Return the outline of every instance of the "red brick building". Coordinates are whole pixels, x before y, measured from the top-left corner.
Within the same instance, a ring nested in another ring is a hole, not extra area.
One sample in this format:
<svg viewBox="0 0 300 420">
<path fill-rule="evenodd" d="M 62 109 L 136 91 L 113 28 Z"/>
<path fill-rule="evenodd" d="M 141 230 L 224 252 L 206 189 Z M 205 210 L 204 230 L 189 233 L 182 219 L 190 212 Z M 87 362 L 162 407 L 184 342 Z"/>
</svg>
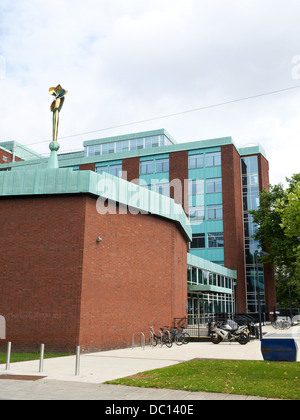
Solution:
<svg viewBox="0 0 300 420">
<path fill-rule="evenodd" d="M 54 193 L 64 186 L 57 179 L 56 171 L 63 173 L 60 179 L 79 188 L 82 179 L 86 185 L 86 174 L 59 169 L 52 171 L 39 171 L 33 176 L 31 171 L 23 172 L 21 178 L 12 172 L 4 172 L 5 184 L 14 184 L 0 199 L 0 217 L 2 221 L 0 247 L 1 285 L 0 302 L 1 314 L 6 320 L 7 340 L 12 342 L 15 349 L 37 350 L 38 343 L 44 343 L 49 351 L 73 351 L 77 344 L 84 350 L 95 350 L 130 346 L 132 334 L 142 331 L 147 332 L 151 324 L 170 325 L 175 317 L 186 317 L 187 286 L 186 282 L 187 248 L 190 238 L 187 230 L 177 221 L 155 214 L 133 214 L 129 211 L 119 215 L 119 205 L 116 212 L 109 213 L 100 215 L 97 211 L 97 195 L 90 192 Z M 56 177 L 50 193 L 46 193 L 51 176 Z M 39 186 L 43 194 L 37 193 L 36 186 L 43 179 L 44 184 Z M 26 186 L 17 185 L 24 177 Z M 97 179 L 102 176 L 93 174 Z"/>
</svg>

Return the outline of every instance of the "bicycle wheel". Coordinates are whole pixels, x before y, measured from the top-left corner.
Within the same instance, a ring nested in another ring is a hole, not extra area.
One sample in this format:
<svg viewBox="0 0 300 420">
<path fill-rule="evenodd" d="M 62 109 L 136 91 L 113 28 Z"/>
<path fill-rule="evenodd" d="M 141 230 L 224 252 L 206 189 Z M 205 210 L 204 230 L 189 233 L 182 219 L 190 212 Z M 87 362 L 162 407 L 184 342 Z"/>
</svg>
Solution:
<svg viewBox="0 0 300 420">
<path fill-rule="evenodd" d="M 175 341 L 176 345 L 180 346 L 181 345 L 183 344 L 183 334 L 176 334 L 175 337 Z"/>
<path fill-rule="evenodd" d="M 172 346 L 172 341 L 168 338 L 170 337 L 163 336 L 162 339 L 162 344 L 164 344 L 169 348 L 173 347 Z"/>
<path fill-rule="evenodd" d="M 183 333 L 184 338 L 183 339 L 183 344 L 188 344 L 190 341 L 190 335 L 187 333 Z"/>
</svg>

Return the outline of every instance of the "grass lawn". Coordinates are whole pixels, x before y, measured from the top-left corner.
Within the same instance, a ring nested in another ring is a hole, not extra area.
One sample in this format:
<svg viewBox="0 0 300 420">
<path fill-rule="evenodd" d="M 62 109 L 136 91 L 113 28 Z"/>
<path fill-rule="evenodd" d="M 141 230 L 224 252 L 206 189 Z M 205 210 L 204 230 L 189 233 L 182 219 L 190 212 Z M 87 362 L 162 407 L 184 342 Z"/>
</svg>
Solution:
<svg viewBox="0 0 300 420">
<path fill-rule="evenodd" d="M 11 353 L 11 357 L 10 361 L 11 363 L 16 362 L 34 360 L 39 360 L 40 356 L 39 352 L 35 353 Z M 59 357 L 68 356 L 69 354 L 60 353 L 60 354 L 45 353 L 44 355 L 44 359 L 49 358 Z M 0 353 L 0 364 L 6 364 L 6 360 L 7 354 L 5 353 Z"/>
<path fill-rule="evenodd" d="M 107 382 L 111 384 L 118 384 L 142 387 L 161 388 L 176 389 L 190 391 L 201 391 L 234 394 L 258 396 L 269 398 L 290 399 L 300 399 L 300 362 L 290 363 L 255 361 L 209 360 L 196 360 L 164 368 L 148 371 L 129 377 Z"/>
</svg>

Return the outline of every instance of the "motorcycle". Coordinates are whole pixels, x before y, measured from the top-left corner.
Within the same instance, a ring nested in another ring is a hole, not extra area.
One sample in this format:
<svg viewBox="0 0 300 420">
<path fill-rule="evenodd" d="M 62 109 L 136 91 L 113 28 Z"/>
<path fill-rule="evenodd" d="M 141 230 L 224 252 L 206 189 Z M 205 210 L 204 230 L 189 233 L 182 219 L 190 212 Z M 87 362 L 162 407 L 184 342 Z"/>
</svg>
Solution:
<svg viewBox="0 0 300 420">
<path fill-rule="evenodd" d="M 234 321 L 228 320 L 225 324 L 221 325 L 216 323 L 217 324 L 212 325 L 211 332 L 211 339 L 214 344 L 218 344 L 223 341 L 226 342 L 237 342 L 242 345 L 246 345 L 250 340 L 249 334 L 249 330 L 247 326 L 238 326 Z"/>
</svg>

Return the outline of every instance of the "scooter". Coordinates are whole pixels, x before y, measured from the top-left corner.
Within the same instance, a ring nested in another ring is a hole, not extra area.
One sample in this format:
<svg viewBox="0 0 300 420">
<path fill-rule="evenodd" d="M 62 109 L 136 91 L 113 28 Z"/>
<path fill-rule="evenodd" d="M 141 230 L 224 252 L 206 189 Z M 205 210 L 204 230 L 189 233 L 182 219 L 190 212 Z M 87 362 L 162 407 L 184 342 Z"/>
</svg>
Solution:
<svg viewBox="0 0 300 420">
<path fill-rule="evenodd" d="M 211 330 L 211 339 L 214 344 L 218 344 L 223 341 L 224 342 L 237 342 L 242 345 L 246 345 L 250 340 L 249 334 L 249 330 L 247 326 L 238 326 L 234 321 L 228 320 L 225 325 L 216 324 L 212 325 Z"/>
</svg>

